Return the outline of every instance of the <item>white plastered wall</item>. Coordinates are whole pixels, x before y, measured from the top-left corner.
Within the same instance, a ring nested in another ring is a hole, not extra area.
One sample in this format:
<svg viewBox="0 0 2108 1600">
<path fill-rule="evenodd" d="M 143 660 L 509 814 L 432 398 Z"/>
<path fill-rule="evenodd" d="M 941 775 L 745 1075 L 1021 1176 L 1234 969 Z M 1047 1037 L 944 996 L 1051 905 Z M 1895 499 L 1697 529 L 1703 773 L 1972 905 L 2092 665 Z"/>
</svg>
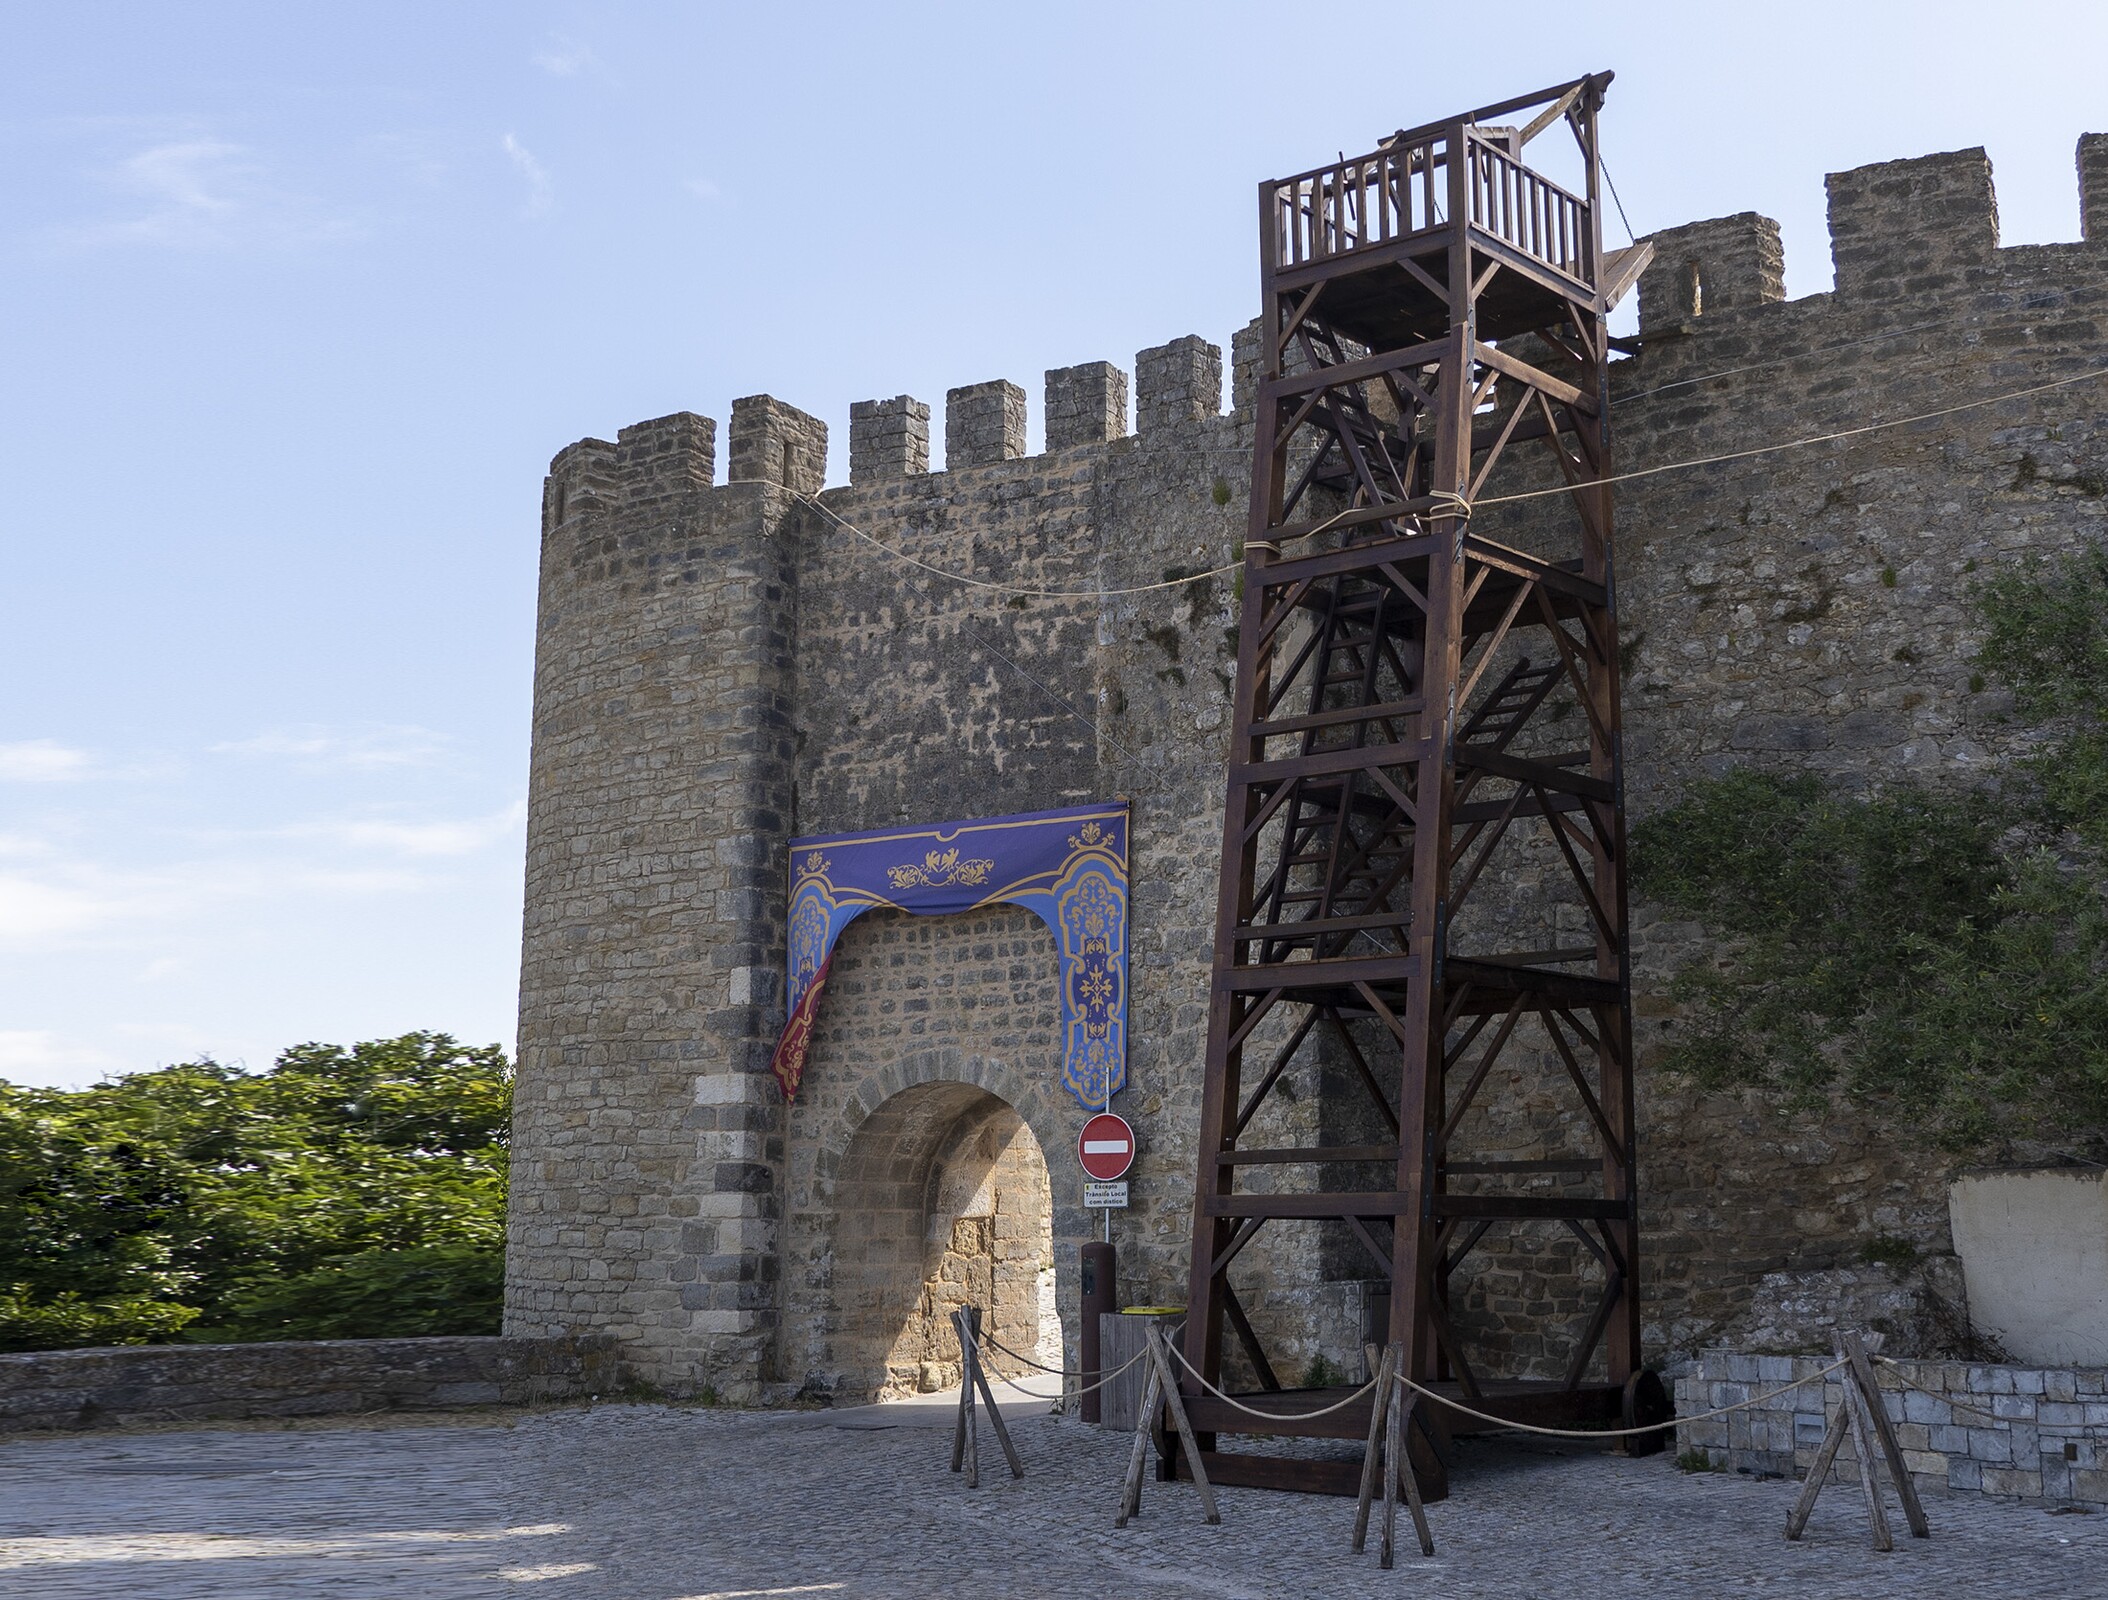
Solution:
<svg viewBox="0 0 2108 1600">
<path fill-rule="evenodd" d="M 2018 1363 L 2052 1366 L 2108 1366 L 2108 1171 L 2084 1168 L 2054 1168 L 1972 1174 L 1957 1179 L 1948 1189 L 1953 1238 L 1962 1263 L 1971 1321 L 1978 1331 L 1994 1335 Z"/>
</svg>

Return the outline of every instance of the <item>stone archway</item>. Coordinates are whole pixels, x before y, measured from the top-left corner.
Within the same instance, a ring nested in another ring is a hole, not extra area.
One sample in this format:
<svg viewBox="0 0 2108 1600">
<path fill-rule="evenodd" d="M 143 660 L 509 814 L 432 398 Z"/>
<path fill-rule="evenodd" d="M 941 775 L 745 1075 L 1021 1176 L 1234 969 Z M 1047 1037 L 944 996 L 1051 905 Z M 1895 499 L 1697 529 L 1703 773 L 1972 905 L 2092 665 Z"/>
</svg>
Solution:
<svg viewBox="0 0 2108 1600">
<path fill-rule="evenodd" d="M 1015 1110 L 992 1094 L 968 1084 L 938 1082 L 913 1087 L 887 1100 L 853 1135 L 838 1177 L 832 1284 L 833 1353 L 841 1374 L 836 1387 L 848 1395 L 924 1393 L 959 1381 L 958 1350 L 949 1317 L 962 1304 L 982 1307 L 985 1327 L 1002 1343 L 1036 1358 L 1042 1332 L 1042 1289 L 1051 1297 L 1052 1250 L 1047 1173 L 1037 1142 Z"/>
<path fill-rule="evenodd" d="M 1075 1249 L 1086 1222 L 1074 1195 L 1057 1205 L 1044 1153 L 1074 1131 L 1059 1085 L 1058 967 L 1052 937 L 1032 914 L 1012 906 L 932 918 L 875 910 L 851 925 L 840 942 L 799 1097 L 790 1108 L 778 1378 L 847 1403 L 947 1386 L 957 1380 L 957 1352 L 947 1316 L 956 1304 L 982 1305 L 985 1325 L 1008 1346 L 1055 1366 L 1064 1346 L 1073 1351 Z"/>
</svg>

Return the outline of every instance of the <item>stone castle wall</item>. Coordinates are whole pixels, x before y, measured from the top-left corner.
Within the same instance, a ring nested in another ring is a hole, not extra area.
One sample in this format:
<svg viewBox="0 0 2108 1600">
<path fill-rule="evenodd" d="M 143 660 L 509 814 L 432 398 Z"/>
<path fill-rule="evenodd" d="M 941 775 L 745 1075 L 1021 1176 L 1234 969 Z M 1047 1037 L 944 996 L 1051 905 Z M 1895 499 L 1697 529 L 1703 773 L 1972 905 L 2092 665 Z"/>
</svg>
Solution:
<svg viewBox="0 0 2108 1600">
<path fill-rule="evenodd" d="M 630 1384 L 612 1339 L 601 1335 L 539 1340 L 478 1335 L 209 1345 L 130 1346 L 0 1353 L 0 1434 L 177 1422 L 196 1425 L 210 1420 L 302 1417 L 561 1401 L 623 1392 Z"/>
<path fill-rule="evenodd" d="M 961 1083 L 1015 1107 L 1049 1165 L 1060 1302 L 1073 1320 L 1074 1241 L 1086 1233 L 1048 1012 L 1053 957 L 1030 927 L 904 929 L 868 999 L 830 990 L 816 1064 L 788 1112 L 764 1068 L 781 1017 L 786 842 L 791 835 L 1128 797 L 1133 805 L 1129 1116 L 1144 1142 L 1118 1237 L 1124 1300 L 1183 1299 L 1237 599 L 1231 576 L 1161 586 L 1236 560 L 1249 467 L 1252 334 L 1233 350 L 1233 409 L 1221 412 L 1222 352 L 1193 337 L 1136 356 L 1133 435 L 1126 435 L 1127 374 L 1101 362 L 1046 374 L 1046 451 L 1024 455 L 1024 393 L 1002 381 L 951 391 L 943 472 L 928 471 L 929 407 L 905 395 L 852 408 L 848 485 L 822 489 L 825 425 L 767 396 L 734 403 L 726 484 L 714 484 L 714 423 L 682 413 L 559 454 L 545 496 L 508 1329 L 615 1333 L 649 1381 L 761 1393 L 771 1384 L 857 1387 L 853 1360 L 813 1329 L 847 1314 L 806 1292 L 842 1261 L 842 1155 L 893 1096 Z M 2086 241 L 2000 249 L 1988 163 L 1980 150 L 1885 164 L 1830 178 L 1835 289 L 1785 302 L 1777 226 L 1750 213 L 1665 231 L 1640 289 L 1641 353 L 1613 367 L 1619 469 L 1734 457 L 1620 484 L 1618 582 L 1625 647 L 1628 789 L 1636 816 L 1667 802 L 1688 775 L 1745 763 L 1873 786 L 1900 775 L 1983 782 L 2024 738 L 1969 666 L 1972 574 L 2101 538 L 2108 513 L 2108 399 L 2087 383 L 1976 405 L 2108 365 L 2108 140 L 2081 141 Z M 1677 1020 L 1666 987 L 1705 933 L 1637 907 L 1643 1277 L 1653 1353 L 1692 1348 L 1738 1317 L 1765 1274 L 1845 1265 L 1876 1235 L 1947 1248 L 1942 1165 L 1849 1110 L 1787 1118 L 1754 1098 L 1702 1095 L 1650 1069 Z M 1240 1259 L 1240 1291 L 1264 1331 L 1350 1323 L 1360 1267 L 1265 1244 Z M 1547 1235 L 1494 1255 L 1458 1313 L 1484 1335 L 1526 1325 L 1564 1257 Z M 1557 1154 L 1561 1115 L 1520 1075 L 1498 1105 L 1502 1154 Z M 1484 487 L 1474 529 L 1526 544 L 1540 505 L 1497 501 L 1543 481 L 1518 464 Z M 1286 1132 L 1329 1116 L 1323 1074 L 1290 1086 Z M 1286 1363 L 1353 1355 L 1358 1329 L 1285 1343 Z M 1856 427 L 1966 406 L 1872 434 Z"/>
</svg>

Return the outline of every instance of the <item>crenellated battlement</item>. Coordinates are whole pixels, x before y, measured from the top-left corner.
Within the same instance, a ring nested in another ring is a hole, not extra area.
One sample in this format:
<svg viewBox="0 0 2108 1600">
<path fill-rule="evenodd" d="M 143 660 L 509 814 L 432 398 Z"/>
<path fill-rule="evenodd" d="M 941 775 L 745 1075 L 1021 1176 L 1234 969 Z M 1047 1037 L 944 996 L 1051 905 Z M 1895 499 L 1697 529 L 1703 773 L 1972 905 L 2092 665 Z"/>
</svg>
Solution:
<svg viewBox="0 0 2108 1600">
<path fill-rule="evenodd" d="M 827 424 L 767 394 L 733 401 L 726 482 L 717 486 L 714 474 L 715 420 L 686 411 L 622 429 L 615 444 L 590 437 L 567 447 L 551 460 L 544 502 L 545 529 L 580 514 L 663 495 L 762 482 L 812 496 L 825 488 Z M 1191 334 L 1136 353 L 1136 436 L 1153 437 L 1221 417 L 1222 348 Z M 1044 373 L 1045 448 L 1049 453 L 1111 444 L 1128 437 L 1129 374 L 1111 362 L 1095 361 Z M 1015 382 L 997 379 L 950 389 L 944 407 L 945 471 L 995 466 L 1027 457 L 1027 395 Z M 929 474 L 932 408 L 906 394 L 851 403 L 849 422 L 849 482 L 856 487 Z M 1240 376 L 1240 405 L 1249 405 L 1247 376 Z M 1240 352 L 1251 334 L 1240 332 Z"/>
<path fill-rule="evenodd" d="M 1848 300 L 1925 295 L 1954 285 L 1969 271 L 1989 265 L 1999 245 L 1996 198 L 1988 155 L 1980 148 L 1875 164 L 1827 177 L 1829 229 L 1837 295 Z"/>
<path fill-rule="evenodd" d="M 1778 223 L 1755 212 L 1746 212 L 1727 217 L 1685 224 L 1650 235 L 1656 254 L 1638 284 L 1641 335 L 1675 326 L 1703 314 L 1742 309 L 1784 299 L 1784 258 Z"/>
<path fill-rule="evenodd" d="M 1835 300 L 1850 306 L 1952 294 L 2001 261 L 1995 187 L 1986 151 L 1974 148 L 1861 166 L 1826 177 Z M 1136 352 L 1132 373 L 1104 360 L 1045 371 L 1041 401 L 1046 452 L 1169 440 L 1178 429 L 1221 417 L 1224 349 L 1195 334 Z M 1784 253 L 1778 222 L 1752 211 L 1682 224 L 1649 235 L 1656 256 L 1637 286 L 1642 339 L 1693 331 L 1701 320 L 1786 303 Z M 715 486 L 715 420 L 685 411 L 622 429 L 614 444 L 589 438 L 567 447 L 552 460 L 545 492 L 545 526 L 600 508 Z M 767 394 L 733 402 L 726 486 L 763 481 L 811 496 L 825 487 L 827 424 Z M 1014 381 L 993 379 L 947 390 L 943 419 L 946 472 L 995 466 L 1027 458 L 1028 394 Z M 929 474 L 932 406 L 905 394 L 849 407 L 849 484 L 860 487 Z M 2086 134 L 2076 152 L 2083 243 L 2108 245 L 2108 134 Z M 1259 335 L 1256 321 L 1232 339 L 1232 415 L 1248 413 L 1256 386 Z M 1127 429 L 1131 389 L 1135 430 Z"/>
<path fill-rule="evenodd" d="M 1967 288 L 1974 275 L 1999 267 L 2001 257 L 1995 184 L 1988 156 L 1982 147 L 1866 165 L 1826 177 L 1835 298 L 1850 305 L 1932 297 Z M 1642 335 L 1671 331 L 1701 316 L 1744 310 L 1784 300 L 1784 256 L 1776 221 L 1747 212 L 1680 225 L 1649 235 L 1657 252 L 1638 289 Z M 2078 141 L 2076 156 L 2083 243 L 2108 243 L 2108 134 L 2086 134 Z"/>
</svg>

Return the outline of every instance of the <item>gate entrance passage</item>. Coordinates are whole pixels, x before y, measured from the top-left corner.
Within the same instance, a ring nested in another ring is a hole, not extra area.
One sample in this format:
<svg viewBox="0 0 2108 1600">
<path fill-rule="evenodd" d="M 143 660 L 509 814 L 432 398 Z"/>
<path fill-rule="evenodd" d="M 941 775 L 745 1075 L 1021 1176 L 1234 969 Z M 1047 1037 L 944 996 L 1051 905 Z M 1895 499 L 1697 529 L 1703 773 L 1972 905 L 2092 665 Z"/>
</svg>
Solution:
<svg viewBox="0 0 2108 1600">
<path fill-rule="evenodd" d="M 1260 1422 L 1185 1374 L 1181 1388 L 1212 1480 L 1353 1493 L 1356 1464 L 1220 1450 L 1220 1433 L 1364 1438 L 1369 1402 L 1331 1410 L 1353 1387 L 1283 1389 L 1263 1335 L 1295 1309 L 1276 1294 L 1256 1320 L 1234 1287 L 1240 1255 L 1263 1232 L 1272 1258 L 1360 1254 L 1388 1286 L 1386 1326 L 1356 1337 L 1402 1344 L 1408 1378 L 1499 1419 L 1563 1425 L 1647 1413 L 1659 1383 L 1641 1370 L 1618 648 L 1613 582 L 1607 314 L 1645 265 L 1645 247 L 1603 253 L 1597 125 L 1608 72 L 1392 136 L 1374 152 L 1261 186 L 1263 338 L 1184 1352 L 1192 1368 L 1270 1415 Z M 1516 1302 L 1488 1339 L 1452 1312 L 1492 1233 L 1549 1230 L 1569 1239 L 1587 1294 Z M 1317 1144 L 1269 1144 L 1270 1097 L 1299 1071 L 1347 1085 L 1356 1106 L 1322 1123 Z M 1527 1079 L 1566 1096 L 1565 1111 L 1503 1117 L 1496 1102 Z M 1565 187 L 1524 159 L 1542 135 L 1572 169 Z M 1443 1492 L 1438 1452 L 1423 1447 L 1416 1461 L 1429 1494 Z M 1513 1155 L 1518 1121 L 1536 1129 L 1532 1155 Z"/>
</svg>

